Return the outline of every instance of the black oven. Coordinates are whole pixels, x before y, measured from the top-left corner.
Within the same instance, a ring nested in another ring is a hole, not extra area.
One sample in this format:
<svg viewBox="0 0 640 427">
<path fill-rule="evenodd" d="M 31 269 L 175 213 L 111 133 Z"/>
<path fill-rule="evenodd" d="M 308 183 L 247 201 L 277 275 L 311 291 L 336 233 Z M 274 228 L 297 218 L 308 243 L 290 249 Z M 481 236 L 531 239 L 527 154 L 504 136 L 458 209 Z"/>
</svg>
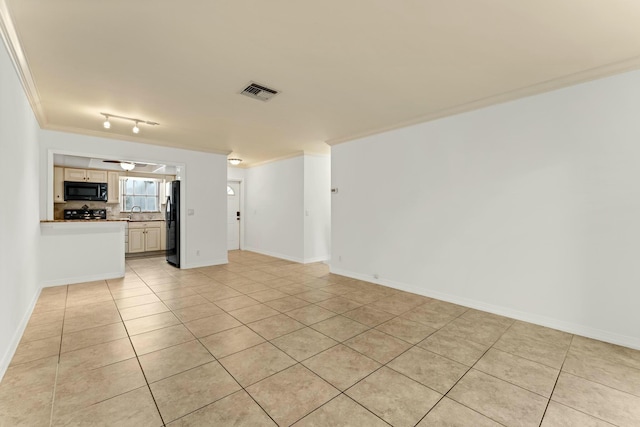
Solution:
<svg viewBox="0 0 640 427">
<path fill-rule="evenodd" d="M 107 202 L 107 183 L 78 182 L 68 181 L 64 181 L 64 199 L 67 201 L 71 200 L 92 201 L 98 201 Z"/>
</svg>

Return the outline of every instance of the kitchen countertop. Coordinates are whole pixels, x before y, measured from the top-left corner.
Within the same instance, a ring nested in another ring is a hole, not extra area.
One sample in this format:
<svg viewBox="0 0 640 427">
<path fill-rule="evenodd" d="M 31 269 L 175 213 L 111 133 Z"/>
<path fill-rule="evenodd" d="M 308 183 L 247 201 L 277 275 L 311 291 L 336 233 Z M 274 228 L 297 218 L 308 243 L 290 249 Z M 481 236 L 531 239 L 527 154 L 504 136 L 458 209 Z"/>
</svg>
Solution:
<svg viewBox="0 0 640 427">
<path fill-rule="evenodd" d="M 94 219 L 92 220 L 40 220 L 41 223 L 76 223 L 74 222 L 81 223 L 95 223 L 114 222 L 120 222 L 123 220 L 113 219 L 109 219 L 101 220 L 103 219 L 98 220 Z"/>
<path fill-rule="evenodd" d="M 102 219 L 80 220 L 40 220 L 41 223 L 60 223 L 65 222 L 76 223 L 90 223 L 113 222 L 151 222 L 166 221 L 163 219 L 137 220 L 132 220 L 125 218 L 120 219 Z"/>
</svg>

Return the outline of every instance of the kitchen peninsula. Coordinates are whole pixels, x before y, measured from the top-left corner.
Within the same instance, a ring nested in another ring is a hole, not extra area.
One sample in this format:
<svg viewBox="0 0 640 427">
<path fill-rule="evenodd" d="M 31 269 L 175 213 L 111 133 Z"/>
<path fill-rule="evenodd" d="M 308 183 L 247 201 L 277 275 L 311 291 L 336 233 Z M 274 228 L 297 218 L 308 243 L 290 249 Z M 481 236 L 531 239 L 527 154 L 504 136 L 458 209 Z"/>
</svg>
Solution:
<svg viewBox="0 0 640 427">
<path fill-rule="evenodd" d="M 54 154 L 51 187 L 53 197 L 49 199 L 50 212 L 47 219 L 40 222 L 41 242 L 40 246 L 41 264 L 40 278 L 45 287 L 123 277 L 125 272 L 125 253 L 161 252 L 165 247 L 164 218 L 165 183 L 175 179 L 175 168 L 157 164 L 129 163 L 135 167 L 124 170 L 118 161 Z"/>
<path fill-rule="evenodd" d="M 123 277 L 125 272 L 124 233 L 126 221 L 116 220 L 42 220 L 40 224 L 40 232 L 41 280 L 44 286 L 51 286 L 114 278 Z"/>
</svg>

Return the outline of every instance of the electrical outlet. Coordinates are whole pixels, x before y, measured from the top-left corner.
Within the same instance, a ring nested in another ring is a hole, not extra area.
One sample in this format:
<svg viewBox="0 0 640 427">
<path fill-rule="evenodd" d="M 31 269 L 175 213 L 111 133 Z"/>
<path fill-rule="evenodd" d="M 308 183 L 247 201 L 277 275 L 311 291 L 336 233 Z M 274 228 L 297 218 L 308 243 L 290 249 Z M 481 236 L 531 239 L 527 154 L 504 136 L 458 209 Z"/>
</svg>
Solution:
<svg viewBox="0 0 640 427">
<path fill-rule="evenodd" d="M 341 262 L 342 262 L 342 257 L 340 254 L 338 257 L 338 261 Z"/>
<path fill-rule="evenodd" d="M 378 273 L 374 273 L 373 275 L 374 279 L 379 279 L 379 275 Z"/>
<path fill-rule="evenodd" d="M 197 256 L 200 256 L 200 250 L 197 250 L 196 253 Z"/>
</svg>

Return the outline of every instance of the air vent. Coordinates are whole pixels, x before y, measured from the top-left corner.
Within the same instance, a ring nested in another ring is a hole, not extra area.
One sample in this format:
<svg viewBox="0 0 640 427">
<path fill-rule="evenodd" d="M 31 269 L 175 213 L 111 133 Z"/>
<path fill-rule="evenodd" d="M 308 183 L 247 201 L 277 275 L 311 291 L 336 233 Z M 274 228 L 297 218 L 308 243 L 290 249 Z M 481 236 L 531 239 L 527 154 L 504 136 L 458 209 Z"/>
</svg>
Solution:
<svg viewBox="0 0 640 427">
<path fill-rule="evenodd" d="M 240 92 L 243 95 L 256 99 L 263 101 L 267 101 L 276 95 L 278 91 L 266 87 L 252 82 Z"/>
</svg>

